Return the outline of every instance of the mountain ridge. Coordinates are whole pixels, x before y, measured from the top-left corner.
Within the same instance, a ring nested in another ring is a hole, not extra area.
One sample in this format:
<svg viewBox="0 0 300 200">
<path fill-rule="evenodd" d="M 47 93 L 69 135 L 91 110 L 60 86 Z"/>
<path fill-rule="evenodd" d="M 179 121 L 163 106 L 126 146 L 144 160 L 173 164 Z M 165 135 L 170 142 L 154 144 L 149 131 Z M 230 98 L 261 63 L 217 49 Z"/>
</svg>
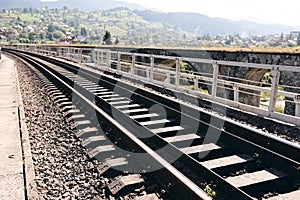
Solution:
<svg viewBox="0 0 300 200">
<path fill-rule="evenodd" d="M 9 1 L 0 1 L 0 8 L 4 9 L 19 8 L 26 8 L 30 7 L 37 8 L 49 7 L 50 8 L 61 8 L 65 6 L 69 8 L 74 9 L 76 8 L 82 10 L 93 10 L 91 11 L 98 10 L 105 10 L 110 9 L 121 6 L 127 7 L 131 9 L 146 9 L 146 8 L 137 4 L 128 3 L 123 1 L 103 0 L 84 0 L 86 1 L 78 0 L 65 0 L 51 1 L 43 2 L 39 0 L 11 0 Z"/>
<path fill-rule="evenodd" d="M 200 26 L 200 30 L 203 26 L 202 34 L 208 33 L 216 35 L 217 34 L 226 34 L 245 33 L 257 35 L 262 34 L 262 35 L 275 34 L 279 34 L 282 32 L 290 32 L 290 30 L 297 28 L 278 24 L 262 24 L 245 20 L 234 21 L 222 18 L 212 18 L 205 15 L 196 13 L 178 12 L 174 12 L 164 13 L 153 11 L 148 10 L 144 11 L 136 10 L 134 12 L 142 17 L 147 20 L 152 21 L 161 21 L 175 25 L 179 26 L 186 30 L 191 31 Z M 219 27 L 223 27 L 220 31 Z"/>
</svg>

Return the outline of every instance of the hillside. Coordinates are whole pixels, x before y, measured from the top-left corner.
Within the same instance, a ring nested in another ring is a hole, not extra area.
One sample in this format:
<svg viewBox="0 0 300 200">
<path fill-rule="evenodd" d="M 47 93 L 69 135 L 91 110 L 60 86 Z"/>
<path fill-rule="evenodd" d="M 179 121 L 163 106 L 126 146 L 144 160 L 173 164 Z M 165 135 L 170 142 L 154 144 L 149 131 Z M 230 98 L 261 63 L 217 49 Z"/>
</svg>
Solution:
<svg viewBox="0 0 300 200">
<path fill-rule="evenodd" d="M 123 45 L 169 46 L 239 46 L 246 47 L 256 45 L 263 47 L 268 46 L 294 46 L 300 43 L 300 37 L 290 34 L 283 34 L 283 32 L 289 32 L 289 27 L 281 26 L 280 25 L 268 26 L 246 21 L 233 22 L 229 20 L 218 18 L 211 18 L 204 15 L 192 13 L 164 13 L 147 10 L 142 11 L 138 10 L 133 10 L 123 7 L 106 10 L 88 11 L 84 11 L 77 9 L 71 9 L 65 6 L 61 8 L 48 8 L 50 7 L 38 8 L 30 7 L 0 10 L 0 38 L 2 42 L 17 43 L 61 43 L 59 42 L 90 44 L 102 44 L 106 31 L 110 32 L 111 37 L 111 41 Z M 270 33 L 278 33 L 274 36 L 270 36 Z"/>
<path fill-rule="evenodd" d="M 78 43 L 85 43 L 102 44 L 103 37 L 106 31 L 110 32 L 112 36 L 112 41 L 116 41 L 117 36 L 122 45 L 138 45 L 165 44 L 169 43 L 176 45 L 183 40 L 184 31 L 171 29 L 166 25 L 156 22 L 150 22 L 137 15 L 133 11 L 126 8 L 118 8 L 102 11 L 83 12 L 76 9 L 69 9 L 65 8 L 57 9 L 46 9 L 25 8 L 23 9 L 13 9 L 0 12 L 0 36 L 5 37 L 8 42 L 15 43 L 56 43 L 65 40 L 66 36 L 76 38 Z"/>
<path fill-rule="evenodd" d="M 297 30 L 297 27 L 292 27 L 275 24 L 267 25 L 253 22 L 245 20 L 235 21 L 219 18 L 211 18 L 202 14 L 190 13 L 167 13 L 151 11 L 137 4 L 131 4 L 123 1 L 105 0 L 61 0 L 53 2 L 42 2 L 38 0 L 11 0 L 7 1 L 0 1 L 0 8 L 4 9 L 11 8 L 26 8 L 30 7 L 35 8 L 43 8 L 47 6 L 49 8 L 61 8 L 66 7 L 70 9 L 78 9 L 82 11 L 96 11 L 112 9 L 118 7 L 126 7 L 132 10 L 136 10 L 133 12 L 147 21 L 165 24 L 193 33 L 195 32 L 200 35 L 208 33 L 212 35 L 222 34 L 226 35 L 238 33 L 238 34 L 261 35 L 277 34 L 290 32 L 292 30 Z"/>
</svg>

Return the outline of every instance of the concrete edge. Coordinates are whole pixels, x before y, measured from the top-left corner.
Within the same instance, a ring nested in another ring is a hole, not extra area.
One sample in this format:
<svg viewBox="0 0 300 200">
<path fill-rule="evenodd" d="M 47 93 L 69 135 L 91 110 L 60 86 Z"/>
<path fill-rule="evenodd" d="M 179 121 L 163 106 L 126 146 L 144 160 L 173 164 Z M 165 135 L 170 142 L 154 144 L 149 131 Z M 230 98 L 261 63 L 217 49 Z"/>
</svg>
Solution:
<svg viewBox="0 0 300 200">
<path fill-rule="evenodd" d="M 20 130 L 22 138 L 21 137 L 23 156 L 24 174 L 25 194 L 25 198 L 29 199 L 30 200 L 36 200 L 40 199 L 38 194 L 36 181 L 35 180 L 35 174 L 33 162 L 32 158 L 30 142 L 29 135 L 25 119 L 25 113 L 23 105 L 23 101 L 21 93 L 19 80 L 17 68 L 17 62 L 15 62 L 15 67 L 14 65 L 16 76 L 16 81 L 18 93 L 18 106 Z"/>
</svg>

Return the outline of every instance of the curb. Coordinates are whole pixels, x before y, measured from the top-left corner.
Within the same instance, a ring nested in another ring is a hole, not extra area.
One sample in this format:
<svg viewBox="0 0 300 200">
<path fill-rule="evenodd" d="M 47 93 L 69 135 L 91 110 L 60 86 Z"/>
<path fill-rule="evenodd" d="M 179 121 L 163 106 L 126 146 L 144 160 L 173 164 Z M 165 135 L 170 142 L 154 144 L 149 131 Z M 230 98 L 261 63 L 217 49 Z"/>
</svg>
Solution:
<svg viewBox="0 0 300 200">
<path fill-rule="evenodd" d="M 18 103 L 19 125 L 19 129 L 20 131 L 23 155 L 23 162 L 24 178 L 24 182 L 25 190 L 24 188 L 25 195 L 25 199 L 33 200 L 37 200 L 40 199 L 37 191 L 37 187 L 35 179 L 35 173 L 34 168 L 31 151 L 29 135 L 27 127 L 25 120 L 25 114 L 24 110 L 22 97 L 20 87 L 19 79 L 17 69 L 17 65 L 16 67 L 17 62 L 24 64 L 24 63 L 17 61 L 14 67 L 15 67 L 16 77 L 16 81 L 18 93 Z"/>
</svg>

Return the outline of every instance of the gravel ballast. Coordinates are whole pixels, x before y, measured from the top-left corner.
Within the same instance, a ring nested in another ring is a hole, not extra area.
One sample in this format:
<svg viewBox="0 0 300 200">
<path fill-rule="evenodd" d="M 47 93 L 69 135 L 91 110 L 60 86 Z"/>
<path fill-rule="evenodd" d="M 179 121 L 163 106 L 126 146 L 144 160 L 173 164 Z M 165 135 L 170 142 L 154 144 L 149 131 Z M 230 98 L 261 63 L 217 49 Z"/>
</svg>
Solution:
<svg viewBox="0 0 300 200">
<path fill-rule="evenodd" d="M 26 122 L 29 134 L 34 166 L 38 193 L 41 199 L 98 199 L 105 198 L 105 182 L 100 176 L 97 170 L 97 161 L 89 159 L 70 126 L 63 118 L 62 114 L 47 94 L 45 88 L 42 87 L 40 80 L 34 72 L 23 64 L 18 61 L 17 68 L 20 82 L 20 86 L 25 112 Z"/>
</svg>

